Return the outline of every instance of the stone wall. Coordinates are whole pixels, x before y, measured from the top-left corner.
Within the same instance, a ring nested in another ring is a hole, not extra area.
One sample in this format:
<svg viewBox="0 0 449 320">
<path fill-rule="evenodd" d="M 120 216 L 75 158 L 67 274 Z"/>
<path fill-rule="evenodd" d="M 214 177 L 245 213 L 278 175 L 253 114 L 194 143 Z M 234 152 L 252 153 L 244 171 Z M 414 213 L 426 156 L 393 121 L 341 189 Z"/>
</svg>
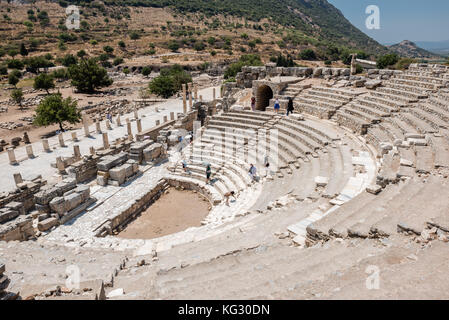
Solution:
<svg viewBox="0 0 449 320">
<path fill-rule="evenodd" d="M 143 196 L 138 199 L 132 199 L 128 202 L 126 207 L 123 211 L 107 220 L 97 229 L 96 234 L 97 237 L 104 237 L 108 235 L 112 235 L 114 231 L 119 231 L 124 229 L 128 223 L 135 219 L 140 213 L 144 211 L 150 206 L 157 200 L 159 199 L 165 189 L 166 190 L 169 186 L 165 180 L 161 180 L 155 187 Z"/>
<path fill-rule="evenodd" d="M 97 175 L 97 165 L 104 157 L 118 154 L 129 150 L 132 142 L 128 141 L 122 141 L 117 144 L 110 147 L 110 149 L 105 150 L 97 151 L 95 155 L 87 155 L 83 157 L 80 161 L 75 162 L 69 166 L 66 170 L 70 178 L 75 178 L 77 183 L 82 183 L 91 180 L 95 179 Z"/>
<path fill-rule="evenodd" d="M 31 181 L 26 181 L 19 184 L 17 188 L 13 191 L 5 193 L 0 194 L 0 208 L 6 207 L 9 203 L 14 202 L 20 202 L 23 206 L 26 213 L 34 208 L 34 195 L 39 192 L 42 187 L 48 183 L 45 179 L 44 181 L 40 175 Z"/>
<path fill-rule="evenodd" d="M 176 179 L 167 178 L 165 179 L 161 179 L 153 189 L 138 199 L 131 200 L 123 211 L 107 220 L 97 229 L 96 234 L 97 237 L 104 237 L 108 235 L 111 235 L 115 232 L 119 232 L 125 228 L 127 224 L 134 220 L 141 213 L 151 206 L 154 202 L 158 200 L 163 193 L 170 187 L 180 188 L 188 190 L 193 190 L 198 192 L 205 196 L 211 202 L 212 195 L 205 189 L 196 184 L 185 181 L 176 180 Z"/>
<path fill-rule="evenodd" d="M 349 78 L 350 74 L 350 69 L 346 68 L 333 68 L 321 67 L 317 68 L 297 67 L 292 67 L 288 68 L 284 67 L 278 67 L 268 64 L 266 66 L 256 67 L 243 67 L 241 72 L 236 75 L 236 85 L 240 88 L 251 88 L 254 80 L 267 80 L 273 77 L 304 77 L 302 78 L 310 77 L 330 79 L 337 79 L 339 80 Z"/>
<path fill-rule="evenodd" d="M 7 277 L 5 273 L 6 269 L 5 264 L 0 261 L 0 301 L 11 300 L 15 300 L 19 297 L 18 293 L 7 292 L 6 290 L 9 286 L 10 282 L 9 278 Z"/>
</svg>

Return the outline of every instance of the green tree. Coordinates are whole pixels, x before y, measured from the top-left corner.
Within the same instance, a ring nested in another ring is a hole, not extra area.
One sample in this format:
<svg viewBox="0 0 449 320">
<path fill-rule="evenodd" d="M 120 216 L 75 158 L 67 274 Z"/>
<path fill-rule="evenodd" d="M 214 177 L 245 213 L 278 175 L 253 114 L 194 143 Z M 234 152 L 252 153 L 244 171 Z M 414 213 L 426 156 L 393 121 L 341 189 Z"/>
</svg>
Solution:
<svg viewBox="0 0 449 320">
<path fill-rule="evenodd" d="M 22 89 L 14 89 L 11 93 L 11 97 L 13 101 L 19 105 L 19 109 L 22 109 L 23 94 Z"/>
<path fill-rule="evenodd" d="M 9 69 L 15 69 L 22 70 L 24 66 L 23 62 L 17 59 L 12 59 L 7 61 L 7 65 Z"/>
<path fill-rule="evenodd" d="M 399 57 L 397 54 L 393 53 L 391 54 L 383 55 L 377 59 L 377 67 L 380 69 L 382 69 L 386 68 L 395 64 L 399 61 Z"/>
<path fill-rule="evenodd" d="M 53 76 L 49 75 L 45 73 L 42 73 L 35 78 L 33 87 L 34 87 L 35 90 L 46 90 L 47 94 L 49 94 L 49 90 L 55 88 L 54 80 Z"/>
<path fill-rule="evenodd" d="M 168 98 L 172 96 L 176 91 L 174 87 L 173 79 L 169 76 L 162 76 L 162 75 L 157 77 L 150 82 L 149 87 L 150 92 L 167 99 Z"/>
<path fill-rule="evenodd" d="M 35 57 L 31 57 L 24 60 L 26 66 L 26 70 L 32 73 L 37 74 L 38 74 L 40 69 L 47 69 L 54 66 L 54 63 L 49 60 L 44 56 L 39 56 Z"/>
<path fill-rule="evenodd" d="M 81 114 L 77 107 L 77 102 L 70 97 L 63 99 L 61 94 L 60 93 L 54 94 L 48 96 L 40 102 L 39 106 L 36 108 L 36 112 L 35 119 L 33 123 L 38 126 L 46 126 L 54 124 L 59 124 L 60 131 L 64 131 L 63 123 L 66 122 L 73 124 L 79 123 L 81 119 Z"/>
<path fill-rule="evenodd" d="M 71 54 L 67 54 L 62 58 L 61 62 L 63 66 L 68 67 L 71 65 L 75 64 L 79 61 L 78 60 L 75 56 Z"/>
<path fill-rule="evenodd" d="M 21 43 L 20 50 L 20 54 L 23 56 L 27 56 L 28 54 L 28 50 L 26 48 L 24 43 Z"/>
<path fill-rule="evenodd" d="M 170 68 L 162 69 L 159 76 L 152 80 L 149 85 L 150 92 L 155 94 L 164 98 L 169 98 L 177 92 L 182 88 L 182 84 L 188 83 L 192 81 L 191 75 L 184 70 L 182 66 L 178 65 L 175 65 Z"/>
<path fill-rule="evenodd" d="M 68 68 L 68 73 L 71 80 L 72 85 L 76 87 L 79 92 L 86 93 L 92 93 L 98 88 L 110 86 L 114 82 L 109 77 L 106 70 L 98 65 L 96 59 L 91 58 L 89 59 L 82 59 L 78 64 L 72 65 Z"/>
<path fill-rule="evenodd" d="M 316 53 L 311 49 L 306 49 L 300 52 L 299 58 L 302 60 L 316 60 Z"/>
<path fill-rule="evenodd" d="M 8 76 L 8 83 L 16 87 L 17 83 L 19 82 L 22 75 L 20 71 L 18 70 L 14 70 L 10 72 Z"/>
</svg>

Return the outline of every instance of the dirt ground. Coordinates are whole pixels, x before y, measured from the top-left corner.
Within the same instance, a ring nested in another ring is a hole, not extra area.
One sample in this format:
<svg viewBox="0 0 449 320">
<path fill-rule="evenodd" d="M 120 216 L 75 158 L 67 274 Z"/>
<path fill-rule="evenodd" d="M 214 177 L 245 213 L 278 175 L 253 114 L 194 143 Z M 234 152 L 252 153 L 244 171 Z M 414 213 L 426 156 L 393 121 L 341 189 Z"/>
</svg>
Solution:
<svg viewBox="0 0 449 320">
<path fill-rule="evenodd" d="M 203 197 L 192 191 L 182 191 L 172 188 L 157 201 L 145 211 L 135 220 L 128 225 L 117 237 L 128 239 L 151 239 L 182 231 L 190 227 L 196 227 L 201 225 L 201 221 L 209 214 L 209 202 Z"/>
</svg>

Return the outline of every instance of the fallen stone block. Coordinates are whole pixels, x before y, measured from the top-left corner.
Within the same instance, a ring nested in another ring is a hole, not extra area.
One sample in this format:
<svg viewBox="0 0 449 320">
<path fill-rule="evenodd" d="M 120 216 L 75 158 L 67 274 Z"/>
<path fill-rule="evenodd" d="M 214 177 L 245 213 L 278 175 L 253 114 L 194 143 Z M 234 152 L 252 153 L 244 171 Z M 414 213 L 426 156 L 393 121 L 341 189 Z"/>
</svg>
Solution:
<svg viewBox="0 0 449 320">
<path fill-rule="evenodd" d="M 382 187 L 378 185 L 371 185 L 366 188 L 366 190 L 367 192 L 375 195 L 379 194 L 382 190 Z"/>
<path fill-rule="evenodd" d="M 17 211 L 5 208 L 1 208 L 3 209 L 0 209 L 0 223 L 4 223 L 13 219 L 20 215 L 18 211 Z"/>
<path fill-rule="evenodd" d="M 319 177 L 315 177 L 315 180 L 316 186 L 320 187 L 324 187 L 327 186 L 328 182 L 329 182 L 329 178 L 325 177 L 317 176 Z"/>
<path fill-rule="evenodd" d="M 24 215 L 26 214 L 24 204 L 20 202 L 11 202 L 7 204 L 6 203 L 5 208 L 11 209 L 11 210 L 19 212 L 20 215 Z"/>
<path fill-rule="evenodd" d="M 427 140 L 423 139 L 408 139 L 408 141 L 411 145 L 420 146 L 427 146 L 428 144 Z"/>
<path fill-rule="evenodd" d="M 77 193 L 74 193 L 64 197 L 66 204 L 67 211 L 69 211 L 79 206 L 82 202 L 82 197 L 81 195 Z"/>
<path fill-rule="evenodd" d="M 57 218 L 49 218 L 45 220 L 38 223 L 38 230 L 42 232 L 45 231 L 46 231 L 57 225 L 58 225 L 59 221 Z"/>
<path fill-rule="evenodd" d="M 366 82 L 365 85 L 366 88 L 369 89 L 373 90 L 382 85 L 382 81 L 380 80 L 370 80 Z"/>
<path fill-rule="evenodd" d="M 400 165 L 403 166 L 409 167 L 413 167 L 413 162 L 409 160 L 402 158 L 400 160 Z"/>
<path fill-rule="evenodd" d="M 56 212 L 60 215 L 68 211 L 65 198 L 63 197 L 55 197 L 50 203 L 50 207 L 52 210 L 52 211 Z"/>
<path fill-rule="evenodd" d="M 109 176 L 110 180 L 113 180 L 118 182 L 119 184 L 120 185 L 124 183 L 126 179 L 126 167 L 122 166 L 118 167 L 116 167 L 110 170 L 109 172 Z M 132 168 L 131 169 L 132 171 Z"/>
<path fill-rule="evenodd" d="M 90 187 L 86 185 L 79 185 L 78 187 L 73 190 L 80 195 L 82 199 L 82 202 L 84 202 L 88 200 L 90 196 Z"/>
</svg>

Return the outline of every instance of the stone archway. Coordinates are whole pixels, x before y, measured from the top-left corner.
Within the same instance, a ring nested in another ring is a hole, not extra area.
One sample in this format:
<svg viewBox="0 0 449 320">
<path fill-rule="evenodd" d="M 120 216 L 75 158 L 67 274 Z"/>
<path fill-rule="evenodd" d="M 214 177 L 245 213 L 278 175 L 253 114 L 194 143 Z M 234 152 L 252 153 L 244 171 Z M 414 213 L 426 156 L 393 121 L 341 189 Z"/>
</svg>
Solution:
<svg viewBox="0 0 449 320">
<path fill-rule="evenodd" d="M 268 85 L 262 85 L 257 89 L 256 98 L 256 109 L 260 111 L 265 111 L 268 106 L 269 106 L 270 102 L 270 101 L 273 97 L 274 96 L 273 91 Z"/>
</svg>

